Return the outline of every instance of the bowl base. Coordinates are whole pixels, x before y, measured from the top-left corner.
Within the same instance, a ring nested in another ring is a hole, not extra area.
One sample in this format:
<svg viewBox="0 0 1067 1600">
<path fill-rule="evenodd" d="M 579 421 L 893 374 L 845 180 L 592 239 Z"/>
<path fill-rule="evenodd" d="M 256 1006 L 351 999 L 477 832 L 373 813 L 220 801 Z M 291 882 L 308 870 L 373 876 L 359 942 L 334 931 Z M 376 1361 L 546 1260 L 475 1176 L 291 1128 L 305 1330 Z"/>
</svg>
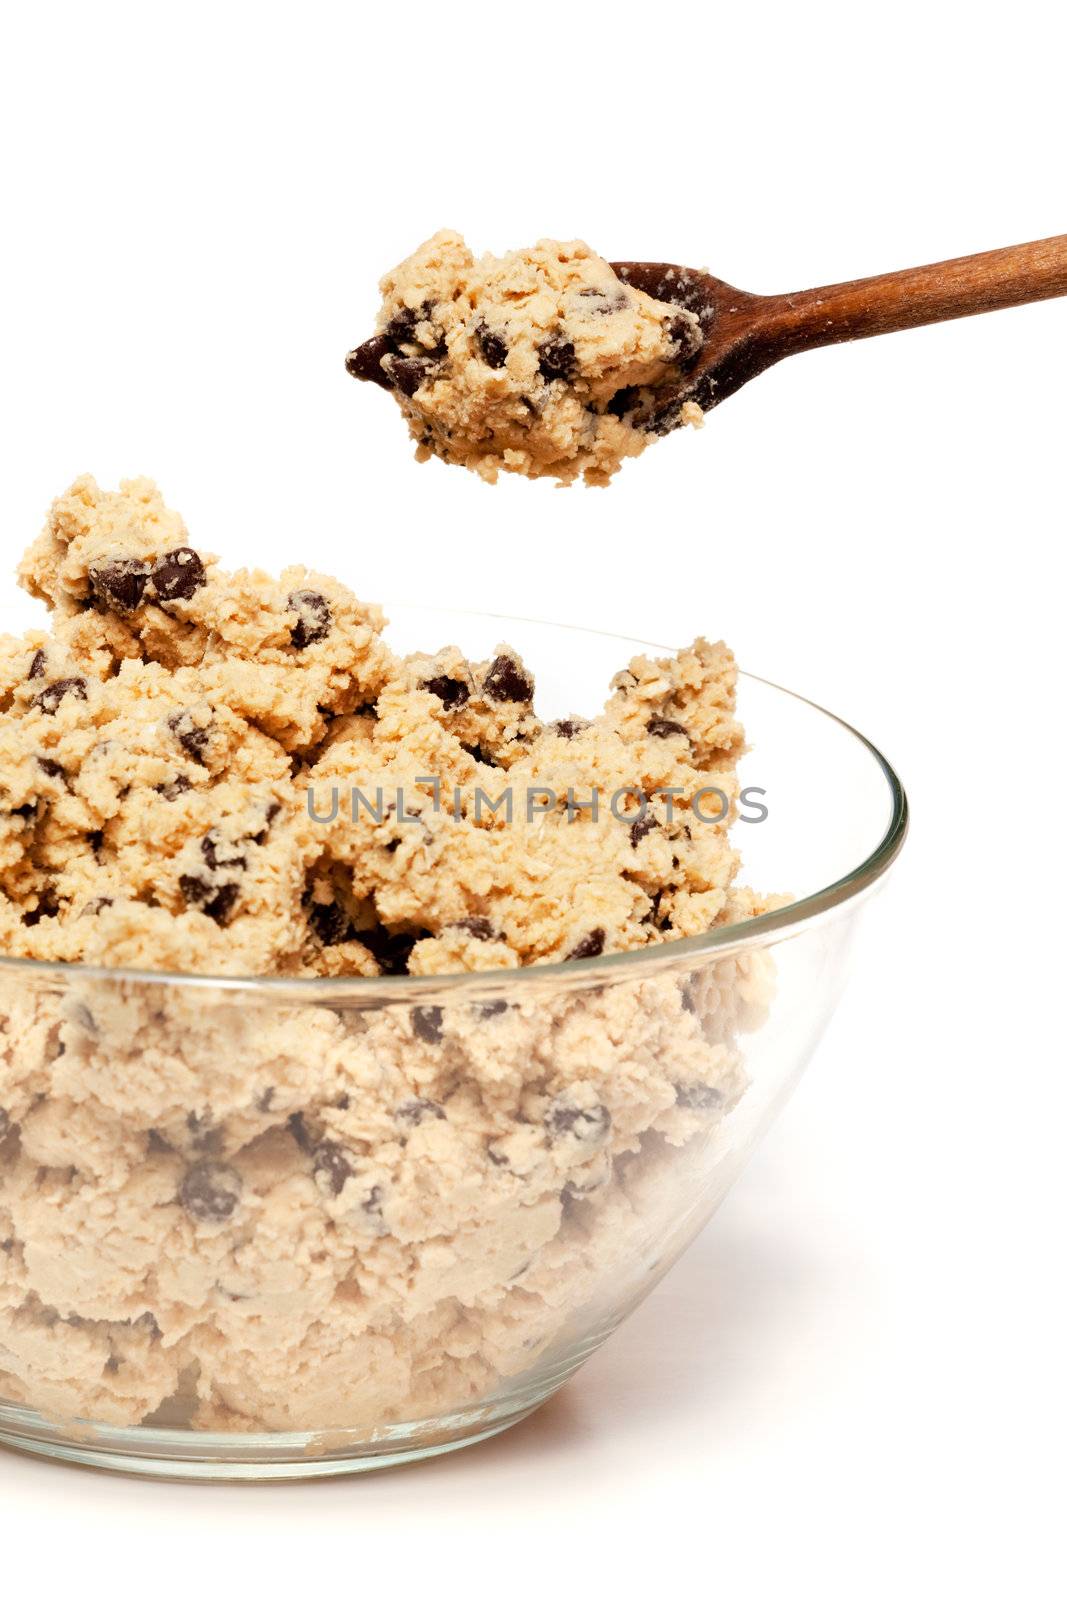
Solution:
<svg viewBox="0 0 1067 1600">
<path fill-rule="evenodd" d="M 66 1464 L 147 1478 L 208 1483 L 254 1483 L 287 1482 L 349 1475 L 417 1463 L 485 1441 L 525 1420 L 550 1396 L 551 1390 L 520 1406 L 484 1406 L 427 1423 L 397 1424 L 376 1430 L 373 1438 L 340 1430 L 326 1434 L 222 1434 L 148 1427 L 125 1428 L 89 1423 L 60 1426 L 25 1408 L 0 1404 L 0 1446 Z"/>
</svg>

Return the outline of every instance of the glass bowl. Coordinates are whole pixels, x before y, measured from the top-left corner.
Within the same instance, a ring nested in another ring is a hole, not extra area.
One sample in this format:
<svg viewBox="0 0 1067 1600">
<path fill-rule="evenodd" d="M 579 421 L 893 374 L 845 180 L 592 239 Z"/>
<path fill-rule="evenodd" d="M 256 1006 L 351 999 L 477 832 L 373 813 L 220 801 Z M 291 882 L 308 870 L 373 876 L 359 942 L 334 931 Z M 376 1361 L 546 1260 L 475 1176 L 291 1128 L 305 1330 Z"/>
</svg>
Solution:
<svg viewBox="0 0 1067 1600">
<path fill-rule="evenodd" d="M 442 977 L 238 980 L 0 960 L 0 1442 L 66 1460 L 157 1476 L 253 1480 L 333 1475 L 409 1461 L 484 1439 L 522 1419 L 564 1383 L 650 1291 L 706 1222 L 806 1064 L 838 999 L 860 907 L 898 854 L 906 831 L 906 798 L 890 766 L 866 738 L 810 701 L 742 674 L 738 705 L 751 745 L 740 772 L 750 796 L 734 829 L 747 885 L 793 897 L 778 910 L 702 935 L 594 959 Z M 505 636 L 537 672 L 539 712 L 549 718 L 602 704 L 611 677 L 642 643 L 526 620 L 394 607 L 390 641 L 405 651 L 449 641 L 484 659 Z"/>
</svg>

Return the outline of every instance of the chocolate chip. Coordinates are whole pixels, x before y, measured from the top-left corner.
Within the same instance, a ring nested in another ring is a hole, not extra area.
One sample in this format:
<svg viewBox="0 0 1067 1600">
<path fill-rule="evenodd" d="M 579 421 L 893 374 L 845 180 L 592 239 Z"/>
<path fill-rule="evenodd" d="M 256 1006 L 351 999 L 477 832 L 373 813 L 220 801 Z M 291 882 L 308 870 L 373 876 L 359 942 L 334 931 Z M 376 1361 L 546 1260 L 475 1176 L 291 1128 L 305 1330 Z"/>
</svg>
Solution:
<svg viewBox="0 0 1067 1600">
<path fill-rule="evenodd" d="M 183 1207 L 194 1220 L 201 1222 L 223 1222 L 229 1219 L 238 1207 L 243 1189 L 243 1182 L 239 1173 L 230 1165 L 213 1161 L 202 1161 L 188 1168 L 181 1182 L 178 1197 Z"/>
<path fill-rule="evenodd" d="M 484 942 L 498 940 L 502 937 L 487 917 L 481 916 L 470 916 L 458 920 L 450 926 L 468 933 L 475 939 Z"/>
<path fill-rule="evenodd" d="M 33 703 L 46 714 L 54 716 L 65 696 L 71 695 L 82 701 L 87 701 L 87 690 L 86 679 L 79 677 L 72 677 L 55 681 L 37 695 Z"/>
<path fill-rule="evenodd" d="M 589 1108 L 578 1107 L 561 1097 L 552 1103 L 545 1115 L 544 1124 L 550 1138 L 555 1139 L 570 1136 L 583 1143 L 600 1143 L 605 1139 L 611 1126 L 611 1115 L 607 1108 L 599 1104 Z"/>
<path fill-rule="evenodd" d="M 382 366 L 382 358 L 392 353 L 392 345 L 390 339 L 384 335 L 376 335 L 348 353 L 345 364 L 347 372 L 352 376 L 362 381 L 373 382 L 388 390 L 392 388 L 392 382 L 388 374 Z"/>
<path fill-rule="evenodd" d="M 249 836 L 254 844 L 261 845 L 266 842 L 272 825 L 283 809 L 281 801 L 273 800 L 268 804 L 264 817 L 264 823 L 262 828 Z"/>
<path fill-rule="evenodd" d="M 579 291 L 579 298 L 592 302 L 585 309 L 592 314 L 599 315 L 613 314 L 625 308 L 629 302 L 626 292 L 620 288 L 610 293 L 600 289 L 589 287 Z"/>
<path fill-rule="evenodd" d="M 464 681 L 441 675 L 423 682 L 420 687 L 436 696 L 442 703 L 446 710 L 451 711 L 458 709 L 467 703 L 470 697 L 470 689 Z"/>
<path fill-rule="evenodd" d="M 383 1192 L 381 1186 L 374 1184 L 362 1204 L 362 1210 L 368 1215 L 377 1219 L 381 1219 L 382 1213 Z"/>
<path fill-rule="evenodd" d="M 721 1091 L 713 1086 L 698 1082 L 675 1084 L 676 1104 L 681 1108 L 702 1111 L 708 1111 L 721 1106 L 726 1099 Z"/>
<path fill-rule="evenodd" d="M 49 758 L 38 756 L 38 763 L 44 773 L 48 776 L 63 780 L 66 778 L 66 770 L 59 762 Z"/>
<path fill-rule="evenodd" d="M 393 316 L 382 331 L 382 336 L 390 343 L 395 345 L 412 341 L 419 321 L 424 320 L 421 312 L 403 305 Z"/>
<path fill-rule="evenodd" d="M 167 719 L 167 726 L 174 734 L 178 742 L 191 759 L 203 764 L 202 756 L 209 743 L 210 728 L 196 722 L 191 711 L 186 708 L 172 713 Z"/>
<path fill-rule="evenodd" d="M 407 358 L 393 356 L 387 370 L 393 383 L 407 398 L 411 398 L 432 373 L 436 371 L 440 363 L 438 358 L 427 355 Z"/>
<path fill-rule="evenodd" d="M 428 1044 L 439 1044 L 443 1037 L 443 1009 L 437 1006 L 414 1006 L 411 1014 L 413 1030 L 418 1037 Z"/>
<path fill-rule="evenodd" d="M 427 1119 L 446 1120 L 446 1114 L 443 1108 L 435 1102 L 423 1097 L 415 1097 L 401 1104 L 394 1113 L 396 1121 L 411 1127 L 418 1126 Z"/>
<path fill-rule="evenodd" d="M 595 928 L 585 935 L 572 949 L 564 959 L 568 961 L 597 957 L 603 953 L 605 945 L 605 930 L 601 928 Z"/>
<path fill-rule="evenodd" d="M 158 602 L 162 607 L 174 601 L 187 601 L 206 584 L 207 579 L 202 560 L 195 550 L 189 547 L 179 547 L 158 557 L 151 571 L 150 578 Z"/>
<path fill-rule="evenodd" d="M 288 597 L 288 609 L 297 613 L 297 620 L 291 627 L 291 642 L 295 649 L 302 650 L 325 639 L 330 633 L 332 625 L 332 613 L 326 598 L 316 591 L 305 589 L 292 592 Z"/>
<path fill-rule="evenodd" d="M 188 905 L 201 911 L 221 926 L 226 923 L 239 897 L 239 890 L 237 884 L 225 884 L 217 888 L 207 880 L 190 874 L 182 874 L 179 879 L 179 887 Z"/>
<path fill-rule="evenodd" d="M 194 1148 L 201 1151 L 210 1150 L 213 1146 L 217 1146 L 220 1140 L 220 1131 L 213 1122 L 209 1113 L 203 1115 L 191 1110 L 186 1116 L 186 1126 L 191 1138 L 191 1142 Z"/>
<path fill-rule="evenodd" d="M 308 920 L 315 934 L 326 947 L 345 942 L 355 936 L 351 921 L 343 907 L 337 901 L 329 903 L 316 903 L 312 906 Z"/>
<path fill-rule="evenodd" d="M 343 1190 L 347 1181 L 356 1173 L 350 1158 L 350 1154 L 338 1141 L 324 1140 L 315 1147 L 313 1155 L 313 1174 L 315 1182 L 323 1193 L 333 1197 L 339 1196 Z"/>
<path fill-rule="evenodd" d="M 32 659 L 28 674 L 29 679 L 35 679 L 44 676 L 46 668 L 46 657 L 44 649 L 38 649 Z"/>
<path fill-rule="evenodd" d="M 678 314 L 668 319 L 663 327 L 668 339 L 676 348 L 675 359 L 683 365 L 698 354 L 703 345 L 703 338 L 699 326 L 684 315 Z"/>
<path fill-rule="evenodd" d="M 549 725 L 551 731 L 566 739 L 571 739 L 591 725 L 585 719 L 569 718 L 554 722 Z"/>
<path fill-rule="evenodd" d="M 407 972 L 408 960 L 416 942 L 424 934 L 395 933 L 379 924 L 369 929 L 355 931 L 354 937 L 370 951 L 385 975 L 403 974 Z"/>
<path fill-rule="evenodd" d="M 232 843 L 225 840 L 218 829 L 212 829 L 201 841 L 201 851 L 207 864 L 213 869 L 245 870 L 247 866 L 247 857 L 234 853 L 235 847 Z"/>
<path fill-rule="evenodd" d="M 508 1003 L 502 999 L 481 1003 L 478 1007 L 479 1016 L 487 1020 L 504 1013 L 508 1010 Z"/>
<path fill-rule="evenodd" d="M 540 346 L 538 352 L 538 366 L 540 374 L 548 381 L 570 379 L 576 368 L 576 354 L 573 342 L 560 335 L 553 335 Z"/>
<path fill-rule="evenodd" d="M 89 581 L 92 592 L 105 608 L 121 614 L 131 614 L 141 605 L 149 573 L 148 564 L 138 559 L 117 557 L 104 563 L 91 566 L 89 570 Z"/>
<path fill-rule="evenodd" d="M 640 841 L 659 826 L 657 818 L 649 812 L 645 812 L 634 821 L 630 828 L 629 835 L 631 844 L 635 849 Z"/>
<path fill-rule="evenodd" d="M 665 738 L 677 735 L 688 738 L 688 733 L 685 727 L 676 721 L 660 717 L 652 717 L 647 724 L 647 730 L 650 735 L 659 738 Z"/>
<path fill-rule="evenodd" d="M 495 766 L 496 762 L 492 754 L 488 752 L 479 744 L 470 744 L 462 743 L 461 747 L 472 759 L 484 765 Z"/>
<path fill-rule="evenodd" d="M 168 801 L 173 801 L 192 788 L 191 780 L 184 774 L 178 774 L 174 779 L 166 783 L 156 786 L 155 792 Z"/>
<path fill-rule="evenodd" d="M 485 694 L 495 702 L 527 702 L 532 698 L 534 686 L 532 681 L 512 657 L 500 654 L 492 663 L 486 675 L 483 686 Z"/>
<path fill-rule="evenodd" d="M 481 324 L 475 331 L 476 340 L 483 359 L 490 368 L 497 369 L 502 368 L 505 364 L 508 352 L 508 346 L 503 336 Z"/>
<path fill-rule="evenodd" d="M 112 906 L 114 902 L 112 898 L 107 896 L 98 896 L 86 902 L 79 915 L 79 919 L 88 916 L 98 915 L 104 909 Z"/>
</svg>

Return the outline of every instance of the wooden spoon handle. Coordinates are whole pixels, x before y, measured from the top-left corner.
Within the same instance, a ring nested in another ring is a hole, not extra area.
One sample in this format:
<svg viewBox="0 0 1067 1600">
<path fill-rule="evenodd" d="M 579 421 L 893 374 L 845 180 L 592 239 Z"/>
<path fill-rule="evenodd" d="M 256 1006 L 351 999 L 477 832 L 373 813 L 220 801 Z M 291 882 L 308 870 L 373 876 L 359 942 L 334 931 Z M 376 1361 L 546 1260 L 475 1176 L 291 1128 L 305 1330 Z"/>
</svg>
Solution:
<svg viewBox="0 0 1067 1600">
<path fill-rule="evenodd" d="M 911 269 L 792 294 L 758 297 L 754 317 L 772 359 L 823 345 L 864 338 L 1067 294 L 1067 234 L 1045 239 Z"/>
</svg>

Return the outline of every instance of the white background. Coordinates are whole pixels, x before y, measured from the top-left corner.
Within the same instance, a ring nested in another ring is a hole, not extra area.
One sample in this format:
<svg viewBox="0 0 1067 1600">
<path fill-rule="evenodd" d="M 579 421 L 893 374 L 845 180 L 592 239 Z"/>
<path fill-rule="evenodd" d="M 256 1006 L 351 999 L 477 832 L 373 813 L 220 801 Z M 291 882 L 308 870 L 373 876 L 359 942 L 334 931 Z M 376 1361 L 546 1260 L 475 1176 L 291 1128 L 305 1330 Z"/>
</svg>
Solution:
<svg viewBox="0 0 1067 1600">
<path fill-rule="evenodd" d="M 496 1442 L 426 1467 L 357 1481 L 252 1491 L 137 1484 L 0 1455 L 0 1544 L 8 1583 L 23 1551 L 36 1594 L 411 1593 L 423 1585 L 481 1595 L 694 1589 L 725 1595 L 1053 1595 L 1065 1576 L 1055 1532 L 1064 1423 L 1062 826 L 1065 303 L 1046 304 L 802 357 L 764 375 L 693 432 L 657 444 L 606 492 L 477 479 L 436 463 L 417 468 L 392 404 L 344 375 L 344 351 L 370 330 L 378 275 L 440 225 L 459 227 L 478 250 L 581 234 L 606 256 L 683 261 L 756 291 L 794 289 L 1051 234 L 1065 229 L 1063 54 L 1056 7 L 917 4 L 627 8 L 620 5 L 207 5 L 5 6 L 0 74 L 4 244 L 0 256 L 0 545 L 8 568 L 74 474 L 154 474 L 202 547 L 269 566 L 300 559 L 345 573 L 364 593 L 548 616 L 647 637 L 727 636 L 744 664 L 830 705 L 884 746 L 912 793 L 914 834 L 888 891 L 871 906 L 852 987 L 804 1084 L 709 1230 L 644 1308 L 544 1413 Z M 29 602 L 2 613 L 7 626 L 31 620 Z"/>
</svg>

